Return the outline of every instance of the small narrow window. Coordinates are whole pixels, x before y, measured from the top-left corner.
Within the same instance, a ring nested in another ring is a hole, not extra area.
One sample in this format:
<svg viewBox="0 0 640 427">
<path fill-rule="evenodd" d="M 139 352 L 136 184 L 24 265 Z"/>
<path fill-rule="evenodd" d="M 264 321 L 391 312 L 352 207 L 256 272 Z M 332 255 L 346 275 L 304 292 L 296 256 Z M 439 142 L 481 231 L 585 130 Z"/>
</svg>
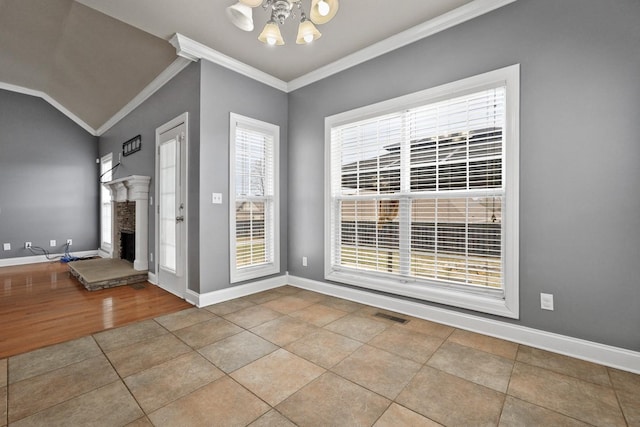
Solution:
<svg viewBox="0 0 640 427">
<path fill-rule="evenodd" d="M 112 250 L 112 212 L 110 191 L 103 184 L 112 180 L 112 173 L 113 165 L 111 152 L 101 158 L 100 165 L 100 203 L 101 211 L 100 215 L 101 231 L 101 249 L 110 254 Z"/>
<path fill-rule="evenodd" d="M 230 123 L 230 239 L 231 259 L 230 274 L 231 282 L 237 282 L 280 272 L 279 249 L 279 220 L 278 163 L 279 127 L 274 125 L 232 113 Z"/>
</svg>

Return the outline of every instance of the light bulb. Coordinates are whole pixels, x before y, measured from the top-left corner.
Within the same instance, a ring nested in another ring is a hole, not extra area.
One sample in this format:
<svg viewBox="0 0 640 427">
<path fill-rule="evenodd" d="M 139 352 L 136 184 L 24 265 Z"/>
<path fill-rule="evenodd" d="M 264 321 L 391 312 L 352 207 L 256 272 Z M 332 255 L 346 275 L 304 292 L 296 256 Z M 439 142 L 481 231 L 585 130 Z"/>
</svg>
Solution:
<svg viewBox="0 0 640 427">
<path fill-rule="evenodd" d="M 270 45 L 275 45 L 277 40 L 273 37 L 267 37 L 267 43 Z"/>
<path fill-rule="evenodd" d="M 304 37 L 305 44 L 306 43 L 311 43 L 314 39 L 314 38 L 313 34 L 306 34 Z"/>
<path fill-rule="evenodd" d="M 319 14 L 322 16 L 326 16 L 328 15 L 330 11 L 330 7 L 328 3 L 326 1 L 322 0 L 320 0 L 317 5 Z"/>
</svg>

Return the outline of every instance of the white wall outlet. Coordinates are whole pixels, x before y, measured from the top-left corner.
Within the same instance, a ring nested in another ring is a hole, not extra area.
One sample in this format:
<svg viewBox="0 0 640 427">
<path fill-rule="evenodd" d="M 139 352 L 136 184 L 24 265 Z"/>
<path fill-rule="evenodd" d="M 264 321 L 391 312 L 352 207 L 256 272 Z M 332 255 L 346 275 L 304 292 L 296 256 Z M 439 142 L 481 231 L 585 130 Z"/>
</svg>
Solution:
<svg viewBox="0 0 640 427">
<path fill-rule="evenodd" d="M 148 261 L 153 262 L 153 253 L 151 252 L 149 254 L 150 256 L 150 260 Z"/>
<path fill-rule="evenodd" d="M 50 240 L 50 247 L 55 247 L 56 245 L 56 240 Z"/>
<path fill-rule="evenodd" d="M 212 193 L 212 203 L 215 204 L 222 204 L 222 193 Z"/>
<path fill-rule="evenodd" d="M 72 241 L 72 239 L 67 239 L 66 242 L 67 245 L 70 246 L 73 244 Z"/>
<path fill-rule="evenodd" d="M 553 311 L 554 309 L 554 305 L 553 294 L 541 293 L 540 296 L 541 305 L 541 309 Z"/>
<path fill-rule="evenodd" d="M 25 249 L 33 247 L 32 246 L 32 242 L 25 242 Z"/>
<path fill-rule="evenodd" d="M 308 265 L 308 260 L 306 256 L 303 256 L 302 259 L 302 265 L 305 267 L 309 266 Z"/>
<path fill-rule="evenodd" d="M 149 196 L 149 205 L 152 206 L 153 204 L 153 196 Z"/>
<path fill-rule="evenodd" d="M 9 243 L 4 243 L 3 245 L 3 249 L 6 251 L 11 250 L 11 244 Z"/>
</svg>

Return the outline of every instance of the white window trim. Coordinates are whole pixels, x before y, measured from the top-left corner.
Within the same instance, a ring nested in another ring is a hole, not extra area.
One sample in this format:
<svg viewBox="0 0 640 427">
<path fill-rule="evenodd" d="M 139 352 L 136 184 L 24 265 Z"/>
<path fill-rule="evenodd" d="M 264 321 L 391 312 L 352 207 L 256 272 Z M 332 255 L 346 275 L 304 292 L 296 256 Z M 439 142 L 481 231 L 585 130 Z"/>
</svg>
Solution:
<svg viewBox="0 0 640 427">
<path fill-rule="evenodd" d="M 112 253 L 112 243 L 108 243 L 104 241 L 104 237 L 102 232 L 104 219 L 103 214 L 103 206 L 105 202 L 102 198 L 102 191 L 104 187 L 102 175 L 104 173 L 102 169 L 103 164 L 108 161 L 111 161 L 111 172 L 113 178 L 113 153 L 108 153 L 100 158 L 100 224 L 100 249 L 104 252 L 110 256 Z M 113 208 L 111 214 L 113 216 Z M 113 234 L 111 237 L 113 242 Z M 112 217 L 111 222 L 114 222 Z M 112 235 L 114 230 L 111 230 Z"/>
<path fill-rule="evenodd" d="M 279 174 L 279 158 L 280 130 L 279 126 L 233 113 L 230 114 L 229 165 L 229 215 L 230 233 L 229 237 L 230 243 L 230 282 L 234 283 L 253 279 L 279 273 L 280 269 L 280 207 Z M 238 123 L 256 129 L 273 136 L 273 171 L 274 193 L 273 197 L 274 209 L 273 222 L 274 237 L 273 261 L 259 266 L 236 268 L 236 201 L 235 188 L 236 184 L 235 173 L 235 151 L 236 128 Z"/>
<path fill-rule="evenodd" d="M 325 279 L 338 282 L 462 308 L 512 318 L 519 318 L 519 104 L 519 63 L 507 67 L 396 98 L 331 116 L 325 118 Z M 489 290 L 475 292 L 470 289 L 459 290 L 454 286 L 430 286 L 366 274 L 334 269 L 332 265 L 331 250 L 332 241 L 331 226 L 331 129 L 346 124 L 471 93 L 499 85 L 506 85 L 506 99 L 505 136 L 506 144 L 503 164 L 505 181 L 504 244 L 504 290 L 498 295 Z"/>
</svg>

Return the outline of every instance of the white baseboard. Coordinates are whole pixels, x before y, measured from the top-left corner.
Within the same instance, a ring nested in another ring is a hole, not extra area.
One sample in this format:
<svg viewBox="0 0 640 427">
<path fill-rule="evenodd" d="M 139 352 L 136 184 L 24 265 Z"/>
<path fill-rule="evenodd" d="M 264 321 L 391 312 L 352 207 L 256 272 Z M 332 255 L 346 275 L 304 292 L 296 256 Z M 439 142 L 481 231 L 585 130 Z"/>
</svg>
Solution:
<svg viewBox="0 0 640 427">
<path fill-rule="evenodd" d="M 198 307 L 202 307 L 222 302 L 278 287 L 283 286 L 287 284 L 287 276 L 283 275 L 253 282 L 228 288 L 201 294 L 188 290 L 185 299 Z"/>
<path fill-rule="evenodd" d="M 49 259 L 44 255 L 40 255 L 14 258 L 0 259 L 0 267 L 14 266 L 38 263 L 55 262 L 60 262 L 60 257 L 64 256 L 64 252 L 59 254 L 49 254 L 49 258 L 56 258 L 54 259 Z M 98 252 L 97 250 L 90 250 L 92 251 L 72 252 L 71 254 L 76 257 L 80 258 L 97 256 Z"/>
<path fill-rule="evenodd" d="M 640 373 L 640 352 L 633 351 L 513 324 L 409 301 L 356 289 L 331 284 L 294 276 L 288 276 L 288 284 L 297 287 L 385 309 L 444 324 L 454 327 L 514 342 L 619 369 L 636 373 Z"/>
<path fill-rule="evenodd" d="M 158 284 L 157 280 L 157 276 L 156 274 L 152 272 L 148 272 L 148 279 L 146 280 L 152 284 L 156 285 Z"/>
</svg>

